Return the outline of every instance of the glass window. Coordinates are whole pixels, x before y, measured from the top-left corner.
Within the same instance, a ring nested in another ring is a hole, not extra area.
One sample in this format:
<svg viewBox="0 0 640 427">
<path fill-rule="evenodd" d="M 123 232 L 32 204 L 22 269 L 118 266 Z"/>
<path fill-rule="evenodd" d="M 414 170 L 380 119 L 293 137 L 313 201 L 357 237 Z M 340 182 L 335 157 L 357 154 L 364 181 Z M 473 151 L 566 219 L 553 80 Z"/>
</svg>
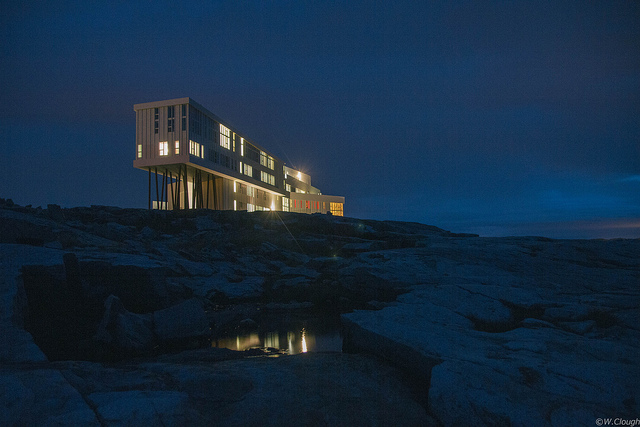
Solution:
<svg viewBox="0 0 640 427">
<path fill-rule="evenodd" d="M 231 145 L 230 136 L 230 130 L 226 127 L 220 123 L 219 127 L 220 131 L 220 146 L 221 146 L 227 149 L 230 149 Z"/>
<path fill-rule="evenodd" d="M 158 134 L 159 128 L 159 110 L 160 109 L 156 108 L 154 110 L 154 134 Z"/>
<path fill-rule="evenodd" d="M 169 154 L 168 149 L 168 142 L 166 141 L 159 143 L 159 155 L 162 156 L 166 156 Z"/>
<path fill-rule="evenodd" d="M 336 216 L 343 216 L 343 204 L 341 203 L 337 203 L 331 202 L 330 205 L 330 213 Z"/>
<path fill-rule="evenodd" d="M 175 119 L 175 106 L 168 106 L 167 110 L 168 110 L 167 132 L 172 132 L 174 131 Z"/>
<path fill-rule="evenodd" d="M 203 152 L 202 148 L 200 144 L 194 141 L 190 140 L 189 143 L 189 153 L 196 156 L 203 157 Z"/>
<path fill-rule="evenodd" d="M 180 145 L 179 141 L 175 141 L 175 154 L 178 155 L 180 154 Z"/>
<path fill-rule="evenodd" d="M 137 147 L 137 158 L 142 158 L 142 144 L 138 144 Z"/>
</svg>

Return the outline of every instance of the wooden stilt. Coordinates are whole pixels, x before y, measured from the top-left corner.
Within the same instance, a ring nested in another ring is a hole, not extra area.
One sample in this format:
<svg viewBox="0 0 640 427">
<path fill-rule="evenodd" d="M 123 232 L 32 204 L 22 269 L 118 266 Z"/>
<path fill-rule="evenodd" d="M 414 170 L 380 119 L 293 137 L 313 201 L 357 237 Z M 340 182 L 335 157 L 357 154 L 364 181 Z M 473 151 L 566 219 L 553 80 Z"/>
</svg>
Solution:
<svg viewBox="0 0 640 427">
<path fill-rule="evenodd" d="M 184 199 L 185 209 L 189 209 L 189 205 L 188 188 L 188 168 L 185 164 L 184 179 Z"/>
<path fill-rule="evenodd" d="M 173 172 L 169 171 L 169 183 L 171 190 L 171 197 L 170 195 L 172 202 L 172 209 L 175 209 L 175 198 L 173 180 L 172 173 Z"/>
<path fill-rule="evenodd" d="M 159 195 L 158 178 L 157 167 L 155 167 L 155 176 L 156 194 L 156 201 L 158 204 Z"/>
<path fill-rule="evenodd" d="M 209 202 L 210 184 L 210 178 L 211 176 L 208 172 L 207 175 L 207 189 L 206 204 L 206 208 L 209 209 L 210 209 Z"/>
<path fill-rule="evenodd" d="M 167 192 L 167 188 L 166 184 L 167 178 L 167 169 L 165 168 L 162 179 L 162 184 L 161 199 L 162 201 L 161 208 L 165 210 L 167 209 L 166 203 L 168 199 Z"/>
<path fill-rule="evenodd" d="M 194 171 L 192 183 L 192 206 L 195 210 L 196 206 L 196 187 L 195 189 L 196 181 L 196 172 Z"/>
</svg>

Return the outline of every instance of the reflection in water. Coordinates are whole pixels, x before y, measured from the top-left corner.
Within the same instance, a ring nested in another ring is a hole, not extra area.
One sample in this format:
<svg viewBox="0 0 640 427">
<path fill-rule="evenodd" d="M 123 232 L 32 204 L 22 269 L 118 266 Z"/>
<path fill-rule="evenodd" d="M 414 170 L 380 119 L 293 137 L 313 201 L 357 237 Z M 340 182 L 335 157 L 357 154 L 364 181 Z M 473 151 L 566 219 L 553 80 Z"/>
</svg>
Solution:
<svg viewBox="0 0 640 427">
<path fill-rule="evenodd" d="M 333 351 L 340 352 L 342 349 L 342 339 L 338 327 L 317 331 L 319 330 L 302 327 L 298 324 L 295 328 L 291 325 L 278 328 L 275 330 L 245 332 L 236 334 L 219 337 L 211 342 L 213 347 L 221 347 L 239 351 L 243 351 L 252 348 L 267 348 L 278 349 L 290 354 L 324 351 Z"/>
</svg>

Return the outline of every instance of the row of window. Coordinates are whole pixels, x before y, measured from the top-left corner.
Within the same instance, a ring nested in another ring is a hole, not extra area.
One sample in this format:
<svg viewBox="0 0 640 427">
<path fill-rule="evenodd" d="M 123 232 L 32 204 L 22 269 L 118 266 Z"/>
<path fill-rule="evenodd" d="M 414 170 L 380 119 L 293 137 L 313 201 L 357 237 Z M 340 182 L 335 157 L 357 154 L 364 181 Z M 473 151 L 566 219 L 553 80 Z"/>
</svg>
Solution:
<svg viewBox="0 0 640 427">
<path fill-rule="evenodd" d="M 269 174 L 263 171 L 261 171 L 261 175 L 260 179 L 261 181 L 271 185 L 273 186 L 277 185 L 275 183 L 275 176 L 271 174 Z"/>
<path fill-rule="evenodd" d="M 266 153 L 264 151 L 260 151 L 260 164 L 263 166 L 267 167 L 272 170 L 274 170 L 274 167 L 275 163 L 274 158 L 270 156 Z"/>
<path fill-rule="evenodd" d="M 202 145 L 194 141 L 190 140 L 189 143 L 189 154 L 203 158 L 204 158 L 204 150 Z M 177 151 L 176 154 L 180 154 Z"/>
<path fill-rule="evenodd" d="M 220 146 L 227 149 L 231 149 L 230 139 L 230 129 L 221 124 L 219 125 L 220 135 Z"/>
<path fill-rule="evenodd" d="M 282 199 L 282 211 L 289 212 L 291 208 L 294 209 L 304 209 L 309 210 L 314 209 L 317 211 L 327 211 L 327 202 L 311 201 L 306 201 L 291 199 L 284 197 Z M 234 210 L 242 210 L 246 207 L 247 212 L 270 210 L 274 208 L 273 203 L 271 209 L 249 203 L 245 203 L 234 200 Z M 239 184 L 239 192 L 242 194 L 248 194 L 257 191 L 258 197 L 259 198 L 261 192 L 264 196 L 264 201 L 268 200 L 266 192 L 258 190 L 252 187 L 248 187 L 234 182 L 234 193 Z M 333 216 L 343 216 L 343 203 L 329 202 L 329 210 Z"/>
<path fill-rule="evenodd" d="M 175 124 L 175 106 L 167 106 L 167 132 L 173 132 L 177 130 Z M 154 134 L 159 134 L 159 108 L 154 108 Z M 186 104 L 181 105 L 182 131 L 186 130 Z"/>
</svg>

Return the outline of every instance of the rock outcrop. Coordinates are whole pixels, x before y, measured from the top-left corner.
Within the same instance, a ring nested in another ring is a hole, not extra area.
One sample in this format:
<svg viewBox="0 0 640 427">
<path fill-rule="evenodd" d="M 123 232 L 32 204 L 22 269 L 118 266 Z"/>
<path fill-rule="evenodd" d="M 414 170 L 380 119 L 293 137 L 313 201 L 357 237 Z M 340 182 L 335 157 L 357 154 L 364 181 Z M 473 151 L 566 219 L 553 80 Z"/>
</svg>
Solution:
<svg viewBox="0 0 640 427">
<path fill-rule="evenodd" d="M 640 411 L 638 391 L 640 336 L 640 240 L 563 241 L 529 237 L 498 239 L 456 234 L 421 224 L 271 212 L 151 211 L 98 206 L 64 209 L 52 204 L 45 209 L 18 206 L 0 199 L 0 425 L 31 424 L 47 418 L 52 424 L 217 424 L 243 425 L 259 419 L 266 424 L 552 425 L 591 424 L 598 418 L 635 418 Z M 345 349 L 354 354 L 324 354 L 248 359 L 244 353 L 208 347 L 208 334 L 244 326 L 254 328 L 264 312 L 295 309 L 343 314 Z"/>
</svg>

